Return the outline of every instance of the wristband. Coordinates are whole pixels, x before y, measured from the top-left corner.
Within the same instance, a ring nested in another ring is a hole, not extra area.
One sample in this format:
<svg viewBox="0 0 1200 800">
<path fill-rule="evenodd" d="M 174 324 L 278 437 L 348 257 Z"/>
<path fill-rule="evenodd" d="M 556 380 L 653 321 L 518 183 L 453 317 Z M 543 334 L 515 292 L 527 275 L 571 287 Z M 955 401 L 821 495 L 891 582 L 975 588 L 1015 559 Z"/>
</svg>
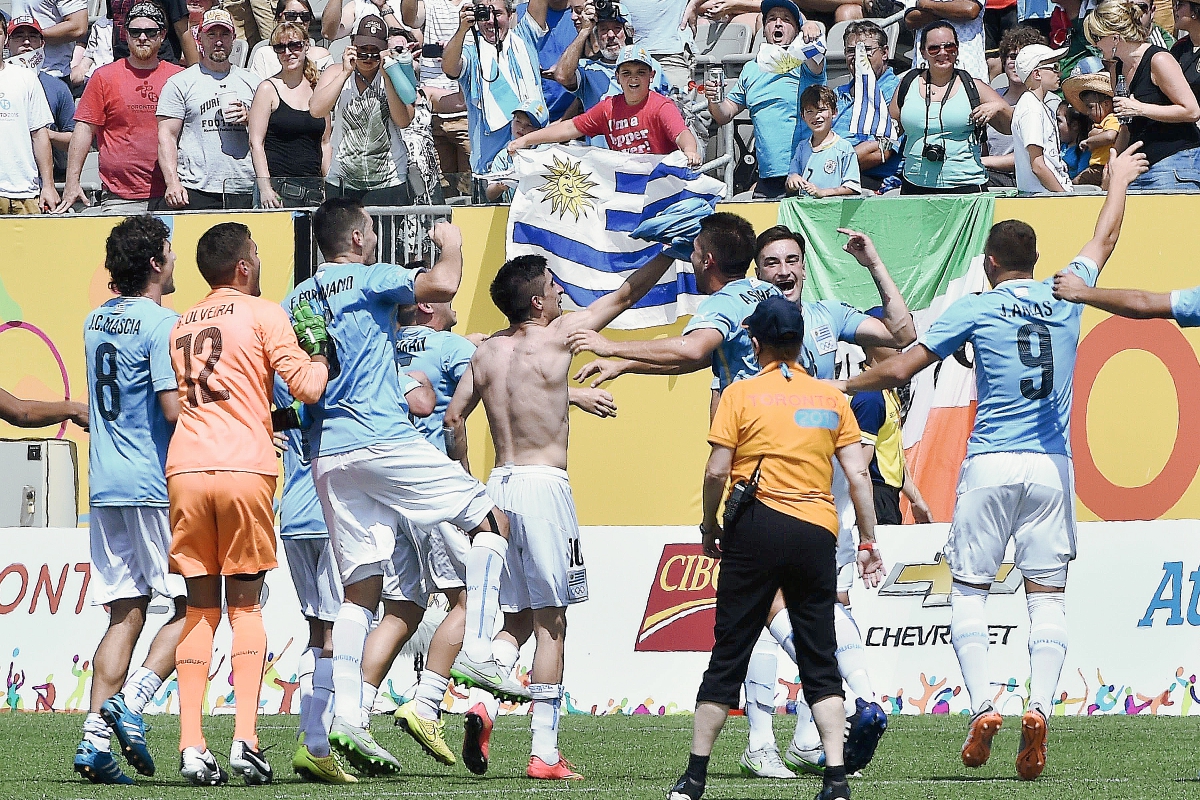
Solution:
<svg viewBox="0 0 1200 800">
<path fill-rule="evenodd" d="M 858 545 L 857 550 L 860 551 L 867 551 L 872 552 L 876 551 L 876 543 L 871 542 L 869 543 L 863 543 Z"/>
</svg>

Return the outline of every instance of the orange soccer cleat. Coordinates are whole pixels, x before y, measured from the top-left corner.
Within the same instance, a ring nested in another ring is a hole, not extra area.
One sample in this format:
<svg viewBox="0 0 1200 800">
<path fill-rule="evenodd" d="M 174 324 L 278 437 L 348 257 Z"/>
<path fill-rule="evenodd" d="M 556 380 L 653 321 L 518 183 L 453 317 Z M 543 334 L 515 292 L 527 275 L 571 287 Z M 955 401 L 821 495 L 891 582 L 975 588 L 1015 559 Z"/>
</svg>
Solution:
<svg viewBox="0 0 1200 800">
<path fill-rule="evenodd" d="M 531 778 L 543 780 L 582 780 L 584 776 L 574 771 L 573 765 L 560 755 L 559 761 L 553 765 L 546 764 L 540 757 L 531 756 L 526 775 Z"/>
<path fill-rule="evenodd" d="M 968 734 L 961 751 L 962 762 L 966 767 L 975 768 L 983 766 L 990 756 L 992 740 L 1003 724 L 1003 717 L 992 708 L 988 707 L 971 718 Z"/>
<path fill-rule="evenodd" d="M 1022 717 L 1021 742 L 1016 761 L 1017 774 L 1022 780 L 1033 781 L 1041 775 L 1046 765 L 1047 741 L 1047 722 L 1045 716 L 1035 708 L 1029 708 Z"/>
</svg>

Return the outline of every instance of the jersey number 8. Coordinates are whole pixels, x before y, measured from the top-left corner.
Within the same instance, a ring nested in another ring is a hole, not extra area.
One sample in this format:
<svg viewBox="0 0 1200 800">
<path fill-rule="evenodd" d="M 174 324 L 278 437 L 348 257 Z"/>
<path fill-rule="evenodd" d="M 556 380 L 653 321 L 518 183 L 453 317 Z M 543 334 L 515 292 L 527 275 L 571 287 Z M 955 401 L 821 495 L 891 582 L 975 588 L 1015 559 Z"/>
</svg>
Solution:
<svg viewBox="0 0 1200 800">
<path fill-rule="evenodd" d="M 102 418 L 110 422 L 115 421 L 121 413 L 121 401 L 118 377 L 117 348 L 111 343 L 102 343 L 96 347 L 94 358 L 95 364 L 95 382 L 96 404 Z"/>
</svg>

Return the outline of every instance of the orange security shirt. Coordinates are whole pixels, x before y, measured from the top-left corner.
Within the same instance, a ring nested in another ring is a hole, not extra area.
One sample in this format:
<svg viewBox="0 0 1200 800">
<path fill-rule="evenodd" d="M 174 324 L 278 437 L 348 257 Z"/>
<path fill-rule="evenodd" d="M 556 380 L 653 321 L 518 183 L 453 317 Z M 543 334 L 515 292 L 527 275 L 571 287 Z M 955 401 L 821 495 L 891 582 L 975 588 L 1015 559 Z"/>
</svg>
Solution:
<svg viewBox="0 0 1200 800">
<path fill-rule="evenodd" d="M 296 399 L 309 404 L 320 398 L 327 381 L 327 366 L 312 361 L 298 343 L 287 313 L 276 303 L 228 288 L 218 288 L 180 316 L 171 333 L 171 356 L 179 387 L 181 411 L 167 455 L 166 475 L 198 471 L 238 471 L 277 475 L 277 458 L 272 442 L 270 407 L 274 374 L 278 372 Z"/>
<path fill-rule="evenodd" d="M 862 434 L 845 395 L 826 383 L 812 378 L 794 366 L 789 369 L 790 379 L 784 377 L 777 362 L 754 377 L 732 383 L 723 392 L 707 438 L 709 443 L 734 449 L 731 483 L 749 479 L 762 458 L 757 498 L 772 509 L 822 527 L 837 535 L 838 521 L 831 491 L 833 457 L 838 448 L 859 442 Z"/>
</svg>

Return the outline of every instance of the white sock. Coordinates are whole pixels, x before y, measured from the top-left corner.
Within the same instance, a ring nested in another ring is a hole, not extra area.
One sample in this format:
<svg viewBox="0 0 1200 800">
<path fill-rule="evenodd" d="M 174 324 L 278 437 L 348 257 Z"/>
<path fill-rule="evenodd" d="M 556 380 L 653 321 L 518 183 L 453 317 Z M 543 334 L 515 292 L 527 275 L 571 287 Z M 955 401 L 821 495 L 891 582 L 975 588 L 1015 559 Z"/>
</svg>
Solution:
<svg viewBox="0 0 1200 800">
<path fill-rule="evenodd" d="M 840 673 L 854 696 L 861 697 L 868 702 L 875 702 L 875 695 L 867 671 L 865 648 L 863 644 L 858 626 L 851 615 L 849 607 L 839 603 L 835 603 L 835 631 L 837 646 L 835 653 Z M 847 702 L 853 709 L 853 698 L 847 697 Z"/>
<path fill-rule="evenodd" d="M 778 646 L 769 630 L 764 629 L 755 645 L 751 655 L 744 684 L 745 700 L 745 712 L 749 725 L 749 750 L 754 751 L 775 746 L 773 730 L 774 700 L 774 690 L 778 669 Z"/>
<path fill-rule="evenodd" d="M 470 706 L 472 708 L 477 704 L 483 704 L 485 712 L 492 721 L 495 721 L 498 716 L 499 708 L 499 700 L 489 693 L 478 689 L 472 689 L 470 697 L 471 701 Z"/>
<path fill-rule="evenodd" d="M 977 588 L 954 582 L 952 586 L 951 600 L 952 608 L 951 633 L 952 641 L 968 693 L 972 711 L 976 713 L 986 706 L 990 706 L 990 684 L 988 678 L 988 658 L 989 636 L 986 615 L 986 605 L 989 589 Z"/>
<path fill-rule="evenodd" d="M 492 646 L 493 658 L 500 667 L 505 670 L 505 674 L 511 674 L 515 667 L 519 659 L 520 652 L 517 646 L 506 638 L 499 638 L 493 639 Z"/>
<path fill-rule="evenodd" d="M 793 747 L 800 750 L 817 750 L 823 747 L 821 738 L 810 708 L 802 693 L 796 698 L 796 708 L 797 722 L 793 737 Z"/>
<path fill-rule="evenodd" d="M 427 720 L 436 720 L 440 717 L 441 705 L 449 685 L 449 678 L 440 675 L 428 669 L 423 669 L 420 675 L 415 697 L 415 710 L 417 715 Z"/>
<path fill-rule="evenodd" d="M 1029 647 L 1031 672 L 1030 685 L 1030 707 L 1037 707 L 1047 718 L 1053 713 L 1053 701 L 1067 649 L 1068 641 L 1065 610 L 1065 592 L 1034 592 L 1027 594 L 1027 603 L 1030 619 Z"/>
<path fill-rule="evenodd" d="M 768 629 L 779 645 L 792 661 L 796 663 L 796 656 L 793 631 L 788 612 L 786 608 L 776 614 L 769 624 Z"/>
<path fill-rule="evenodd" d="M 316 647 L 309 647 L 301 653 L 297 668 L 300 699 L 298 733 L 304 731 L 308 720 L 312 712 L 313 675 L 321 649 Z"/>
<path fill-rule="evenodd" d="M 83 740 L 93 745 L 98 750 L 104 752 L 111 752 L 110 746 L 111 730 L 99 713 L 91 712 L 86 716 L 83 728 Z"/>
<path fill-rule="evenodd" d="M 320 758 L 328 756 L 330 752 L 328 733 L 333 719 L 334 697 L 333 658 L 317 658 L 312 680 L 313 692 L 310 702 L 310 712 L 303 728 L 306 746 L 313 755 Z"/>
<path fill-rule="evenodd" d="M 362 718 L 362 677 L 361 664 L 366 639 L 373 616 L 372 612 L 349 601 L 343 601 L 333 627 L 332 635 L 333 659 L 334 713 L 336 717 L 342 717 L 358 727 L 365 727 L 366 720 Z"/>
<path fill-rule="evenodd" d="M 155 672 L 143 666 L 136 669 L 128 678 L 121 691 L 124 697 L 126 704 L 132 713 L 140 715 L 145 706 L 151 701 L 162 684 L 162 680 Z"/>
<path fill-rule="evenodd" d="M 497 534 L 485 530 L 476 534 L 467 555 L 467 594 L 466 625 L 463 649 L 467 657 L 476 662 L 485 662 L 493 658 L 492 643 L 499 606 L 499 586 L 508 548 L 508 541 Z"/>
<path fill-rule="evenodd" d="M 531 684 L 529 687 L 532 698 L 531 729 L 532 735 L 532 755 L 539 757 L 548 765 L 558 764 L 559 752 L 557 746 L 559 717 L 563 694 L 563 686 L 559 684 Z"/>
<path fill-rule="evenodd" d="M 364 681 L 362 688 L 362 710 L 365 717 L 369 718 L 374 706 L 378 691 L 378 686 L 376 686 Z"/>
</svg>

